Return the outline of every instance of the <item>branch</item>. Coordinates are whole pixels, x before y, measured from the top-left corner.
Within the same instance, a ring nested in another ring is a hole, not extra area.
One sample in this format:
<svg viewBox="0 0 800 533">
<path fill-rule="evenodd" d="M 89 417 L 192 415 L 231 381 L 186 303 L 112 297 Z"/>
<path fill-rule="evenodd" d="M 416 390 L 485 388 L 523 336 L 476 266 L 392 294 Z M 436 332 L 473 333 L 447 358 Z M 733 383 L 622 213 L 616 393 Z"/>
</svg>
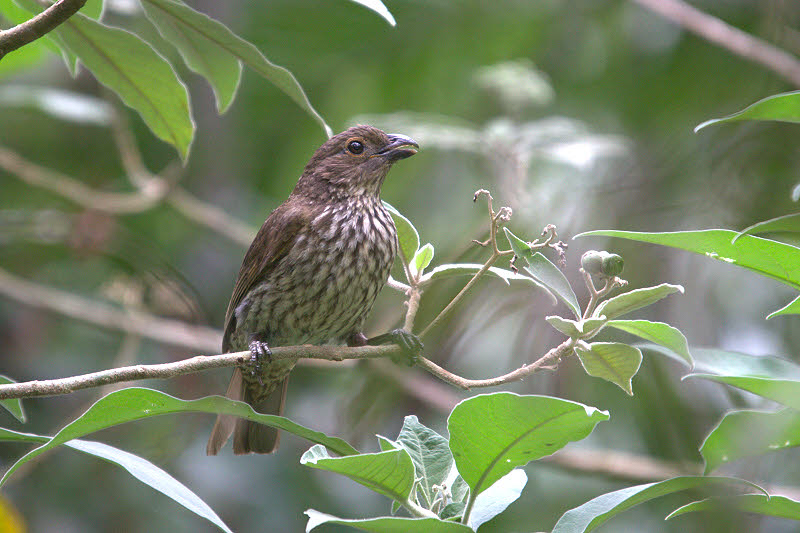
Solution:
<svg viewBox="0 0 800 533">
<path fill-rule="evenodd" d="M 741 56 L 770 69 L 795 85 L 800 87 L 800 60 L 791 54 L 771 44 L 730 25 L 717 18 L 703 12 L 680 0 L 633 0 L 637 3 L 653 11 L 709 41 L 717 44 Z"/>
<path fill-rule="evenodd" d="M 33 17 L 27 21 L 7 30 L 0 31 L 0 60 L 7 54 L 42 37 L 68 19 L 84 6 L 86 0 L 59 0 L 44 11 Z"/>
</svg>

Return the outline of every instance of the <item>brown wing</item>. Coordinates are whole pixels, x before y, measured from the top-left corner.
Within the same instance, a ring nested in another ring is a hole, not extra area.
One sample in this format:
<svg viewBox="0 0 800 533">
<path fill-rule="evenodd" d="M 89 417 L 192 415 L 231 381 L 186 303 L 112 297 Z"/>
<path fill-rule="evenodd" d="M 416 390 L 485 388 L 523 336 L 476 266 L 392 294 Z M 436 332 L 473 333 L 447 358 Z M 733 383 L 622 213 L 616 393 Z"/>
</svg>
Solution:
<svg viewBox="0 0 800 533">
<path fill-rule="evenodd" d="M 311 213 L 307 206 L 299 205 L 290 198 L 271 213 L 258 232 L 244 258 L 233 293 L 227 308 L 222 348 L 223 352 L 228 352 L 230 337 L 236 326 L 236 318 L 234 312 L 250 289 L 272 268 L 284 257 L 291 248 L 297 235 L 312 219 Z"/>
</svg>

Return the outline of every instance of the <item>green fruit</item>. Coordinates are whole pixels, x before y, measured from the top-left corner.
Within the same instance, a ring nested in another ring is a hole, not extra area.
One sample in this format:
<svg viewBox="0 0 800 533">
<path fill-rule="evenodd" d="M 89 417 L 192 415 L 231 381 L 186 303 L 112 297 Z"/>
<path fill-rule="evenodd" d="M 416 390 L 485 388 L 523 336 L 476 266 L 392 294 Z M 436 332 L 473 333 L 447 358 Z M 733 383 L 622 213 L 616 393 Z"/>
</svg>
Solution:
<svg viewBox="0 0 800 533">
<path fill-rule="evenodd" d="M 619 255 L 606 253 L 602 260 L 602 266 L 601 271 L 604 276 L 611 277 L 620 275 L 622 273 L 624 266 L 624 259 Z"/>
<path fill-rule="evenodd" d="M 601 252 L 594 250 L 589 250 L 582 255 L 581 260 L 581 266 L 588 274 L 598 274 L 602 273 L 602 266 L 605 252 Z"/>
</svg>

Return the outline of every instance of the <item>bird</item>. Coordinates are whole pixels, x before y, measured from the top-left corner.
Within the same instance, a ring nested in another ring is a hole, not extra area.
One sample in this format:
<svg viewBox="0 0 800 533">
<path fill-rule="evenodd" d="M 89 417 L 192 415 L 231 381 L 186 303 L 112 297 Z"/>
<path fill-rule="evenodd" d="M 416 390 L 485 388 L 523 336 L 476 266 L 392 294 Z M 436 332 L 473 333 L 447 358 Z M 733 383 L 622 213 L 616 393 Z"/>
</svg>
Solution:
<svg viewBox="0 0 800 533">
<path fill-rule="evenodd" d="M 224 353 L 250 350 L 251 358 L 235 369 L 226 394 L 229 398 L 246 402 L 260 413 L 281 415 L 285 405 L 289 373 L 297 361 L 290 359 L 270 360 L 270 347 L 307 344 L 346 344 L 352 346 L 371 344 L 397 343 L 409 354 L 419 353 L 423 345 L 415 335 L 400 329 L 369 339 L 361 330 L 379 292 L 386 282 L 398 250 L 397 232 L 391 216 L 380 200 L 381 187 L 393 163 L 418 153 L 419 143 L 404 135 L 390 134 L 369 125 L 356 125 L 328 139 L 313 154 L 289 197 L 268 216 L 245 254 L 226 313 L 222 349 Z M 233 454 L 271 453 L 278 449 L 279 431 L 275 428 L 229 415 L 218 415 L 206 448 L 207 455 L 216 455 L 233 434 Z"/>
</svg>

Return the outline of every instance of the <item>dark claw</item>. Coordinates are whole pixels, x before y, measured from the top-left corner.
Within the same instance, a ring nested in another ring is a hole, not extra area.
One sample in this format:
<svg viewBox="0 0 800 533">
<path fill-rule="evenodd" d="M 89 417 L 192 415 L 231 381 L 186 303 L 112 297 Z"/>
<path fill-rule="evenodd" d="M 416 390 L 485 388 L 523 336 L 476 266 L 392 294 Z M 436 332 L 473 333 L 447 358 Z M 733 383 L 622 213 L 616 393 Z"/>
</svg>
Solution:
<svg viewBox="0 0 800 533">
<path fill-rule="evenodd" d="M 262 362 L 266 359 L 269 363 L 272 353 L 266 342 L 254 340 L 249 345 L 249 347 L 251 354 L 249 362 L 251 377 L 256 378 L 261 386 L 263 386 L 262 375 Z"/>
<path fill-rule="evenodd" d="M 404 351 L 404 357 L 398 358 L 392 358 L 398 363 L 404 363 L 410 366 L 414 366 L 424 347 L 419 337 L 409 332 L 402 329 L 396 329 L 392 331 L 372 338 L 367 341 L 369 345 L 396 344 Z"/>
</svg>

